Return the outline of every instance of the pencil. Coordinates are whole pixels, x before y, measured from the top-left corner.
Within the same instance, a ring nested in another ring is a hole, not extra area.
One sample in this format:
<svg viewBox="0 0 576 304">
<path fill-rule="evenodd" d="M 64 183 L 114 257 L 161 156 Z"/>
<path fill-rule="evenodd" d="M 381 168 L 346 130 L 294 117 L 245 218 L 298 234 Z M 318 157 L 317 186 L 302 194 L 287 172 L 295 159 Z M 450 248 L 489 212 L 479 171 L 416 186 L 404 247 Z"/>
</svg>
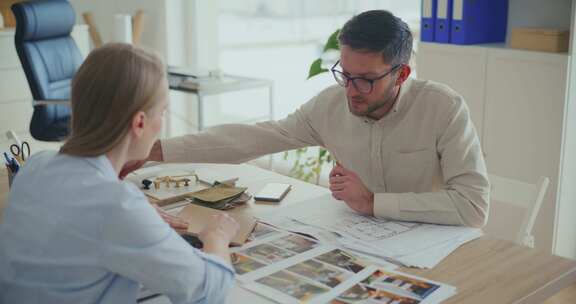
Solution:
<svg viewBox="0 0 576 304">
<path fill-rule="evenodd" d="M 330 151 L 329 152 L 332 158 L 333 165 L 336 166 L 341 166 L 341 164 L 334 153 Z"/>
</svg>

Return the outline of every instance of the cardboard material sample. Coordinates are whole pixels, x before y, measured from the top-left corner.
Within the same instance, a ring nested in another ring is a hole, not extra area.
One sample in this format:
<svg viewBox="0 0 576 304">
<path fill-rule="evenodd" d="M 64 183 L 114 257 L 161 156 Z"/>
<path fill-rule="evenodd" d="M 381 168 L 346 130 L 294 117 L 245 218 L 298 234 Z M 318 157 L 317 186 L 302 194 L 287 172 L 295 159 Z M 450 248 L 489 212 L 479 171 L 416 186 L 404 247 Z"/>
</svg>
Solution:
<svg viewBox="0 0 576 304">
<path fill-rule="evenodd" d="M 192 204 L 191 204 L 180 211 L 177 216 L 189 222 L 188 233 L 196 236 L 212 219 L 213 215 L 224 213 L 224 211 L 217 210 Z M 232 245 L 243 245 L 253 231 L 257 221 L 253 216 L 244 214 L 239 214 L 227 213 L 237 221 L 240 227 L 237 234 L 232 241 Z"/>
<path fill-rule="evenodd" d="M 511 29 L 510 46 L 512 48 L 525 49 L 529 50 L 560 53 L 568 51 L 569 45 L 569 37 L 570 32 L 568 30 L 537 28 L 525 28 L 519 27 Z"/>
<path fill-rule="evenodd" d="M 213 187 L 208 188 L 204 189 L 188 194 L 187 196 L 207 203 L 215 203 L 223 200 L 230 199 L 237 197 L 243 193 L 248 189 L 244 187 L 236 187 L 225 184 L 220 184 Z"/>
<path fill-rule="evenodd" d="M 215 202 L 205 202 L 197 199 L 191 198 L 187 198 L 186 201 L 190 203 L 214 209 L 223 210 L 229 210 L 234 208 L 238 206 L 246 204 L 252 197 L 251 195 L 245 192 L 238 195 L 240 196 L 230 198 Z"/>
</svg>

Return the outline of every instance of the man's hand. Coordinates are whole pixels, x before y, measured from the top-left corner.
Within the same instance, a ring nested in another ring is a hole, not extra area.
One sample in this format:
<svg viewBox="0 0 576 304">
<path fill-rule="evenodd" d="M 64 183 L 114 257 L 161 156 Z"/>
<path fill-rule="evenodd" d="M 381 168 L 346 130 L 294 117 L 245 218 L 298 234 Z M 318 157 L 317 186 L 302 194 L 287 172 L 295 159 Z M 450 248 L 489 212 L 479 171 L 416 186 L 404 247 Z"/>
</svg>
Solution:
<svg viewBox="0 0 576 304">
<path fill-rule="evenodd" d="M 167 223 L 175 230 L 180 234 L 186 233 L 188 228 L 189 223 L 186 221 L 178 217 L 169 214 L 165 211 L 156 205 L 155 204 L 153 205 L 158 213 L 166 223 Z"/>
<path fill-rule="evenodd" d="M 329 181 L 333 197 L 339 200 L 343 200 L 350 208 L 363 215 L 373 215 L 374 195 L 363 183 L 356 173 L 345 168 L 338 164 L 331 170 Z"/>
<path fill-rule="evenodd" d="M 131 161 L 125 164 L 119 174 L 119 179 L 123 179 L 130 173 L 140 168 L 148 161 L 164 161 L 163 156 L 161 144 L 160 140 L 157 140 L 154 144 L 151 150 L 147 159 Z"/>
</svg>

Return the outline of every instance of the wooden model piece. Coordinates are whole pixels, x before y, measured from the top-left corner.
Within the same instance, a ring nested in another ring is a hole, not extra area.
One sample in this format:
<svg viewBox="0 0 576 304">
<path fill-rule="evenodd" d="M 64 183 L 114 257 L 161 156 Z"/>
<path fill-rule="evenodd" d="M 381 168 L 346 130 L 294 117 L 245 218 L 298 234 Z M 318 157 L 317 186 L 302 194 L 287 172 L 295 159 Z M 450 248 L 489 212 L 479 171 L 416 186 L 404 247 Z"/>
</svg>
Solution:
<svg viewBox="0 0 576 304">
<path fill-rule="evenodd" d="M 162 183 L 165 183 L 166 187 L 166 188 L 170 188 L 170 183 L 174 183 L 175 187 L 178 188 L 180 187 L 181 183 L 184 183 L 184 186 L 189 186 L 190 184 L 191 179 L 181 176 L 160 176 L 156 178 L 155 178 L 153 182 L 155 190 L 159 190 Z M 197 177 L 194 175 L 196 179 L 197 182 Z M 178 178 L 178 177 L 182 177 L 183 178 Z"/>
<path fill-rule="evenodd" d="M 180 183 L 184 183 L 184 186 L 189 186 L 189 183 L 191 180 L 187 178 L 183 178 L 179 179 L 174 179 L 171 181 L 175 183 L 175 187 L 180 187 Z"/>
<path fill-rule="evenodd" d="M 157 177 L 155 180 L 155 189 L 156 187 L 156 182 L 158 183 L 158 187 L 159 189 L 159 184 L 164 183 L 167 188 L 170 188 L 170 183 L 172 179 L 170 176 L 160 176 L 162 177 Z"/>
</svg>

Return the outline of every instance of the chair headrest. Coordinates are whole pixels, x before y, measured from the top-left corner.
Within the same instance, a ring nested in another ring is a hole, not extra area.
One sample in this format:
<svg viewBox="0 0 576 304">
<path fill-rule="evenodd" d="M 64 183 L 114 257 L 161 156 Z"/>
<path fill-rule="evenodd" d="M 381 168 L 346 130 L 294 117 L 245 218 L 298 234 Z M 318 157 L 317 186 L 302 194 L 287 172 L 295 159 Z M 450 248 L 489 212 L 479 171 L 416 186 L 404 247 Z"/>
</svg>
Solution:
<svg viewBox="0 0 576 304">
<path fill-rule="evenodd" d="M 16 32 L 16 36 L 20 37 L 21 41 L 31 41 L 63 36 L 68 36 L 72 30 L 75 23 L 75 13 L 73 8 L 67 0 L 42 0 L 38 1 L 23 2 L 12 5 L 12 10 L 16 18 L 17 25 Z"/>
</svg>

